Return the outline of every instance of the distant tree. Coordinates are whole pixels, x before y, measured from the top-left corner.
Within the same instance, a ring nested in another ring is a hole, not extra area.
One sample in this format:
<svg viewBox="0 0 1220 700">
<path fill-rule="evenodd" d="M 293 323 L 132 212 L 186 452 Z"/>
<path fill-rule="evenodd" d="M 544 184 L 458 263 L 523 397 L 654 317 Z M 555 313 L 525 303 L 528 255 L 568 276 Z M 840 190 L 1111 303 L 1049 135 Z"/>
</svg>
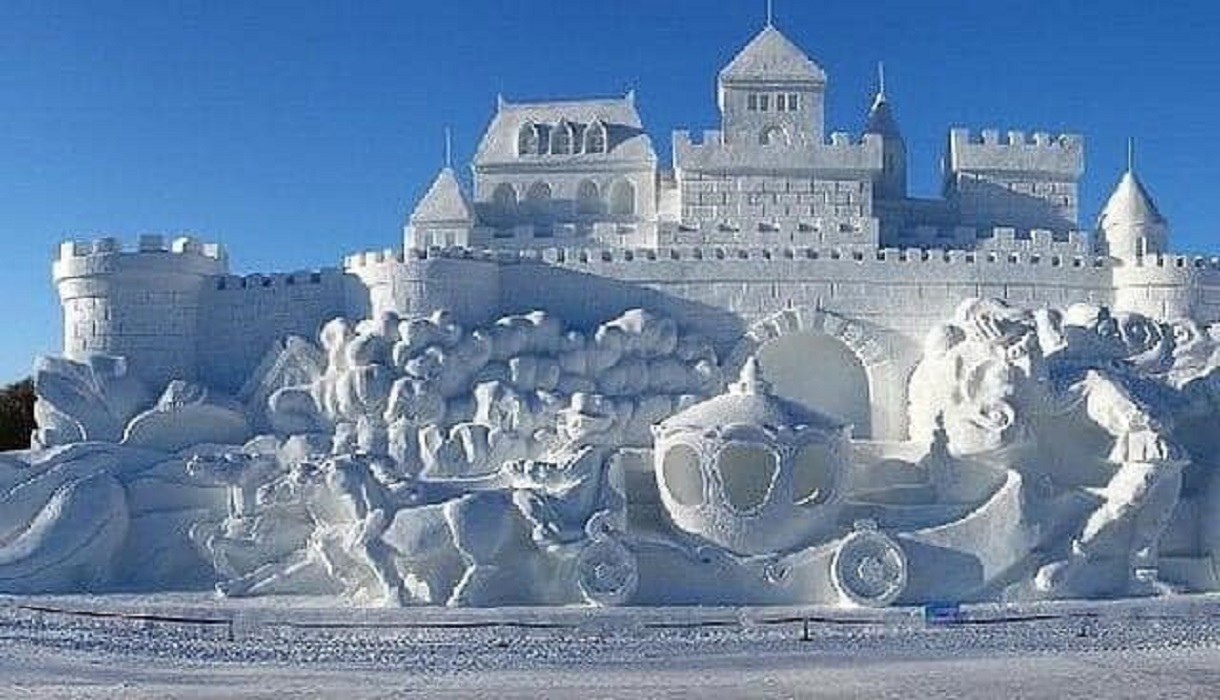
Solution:
<svg viewBox="0 0 1220 700">
<path fill-rule="evenodd" d="M 9 385 L 0 390 L 0 450 L 24 449 L 29 447 L 32 433 L 36 426 L 34 418 L 34 410 L 35 394 L 32 380 L 26 380 Z"/>
</svg>

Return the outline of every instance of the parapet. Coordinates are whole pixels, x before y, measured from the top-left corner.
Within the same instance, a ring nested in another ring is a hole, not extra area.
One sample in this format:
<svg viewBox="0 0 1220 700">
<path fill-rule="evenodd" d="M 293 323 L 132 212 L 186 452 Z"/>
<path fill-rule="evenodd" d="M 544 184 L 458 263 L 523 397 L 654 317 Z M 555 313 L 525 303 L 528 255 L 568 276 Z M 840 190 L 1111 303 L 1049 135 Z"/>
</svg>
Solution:
<svg viewBox="0 0 1220 700">
<path fill-rule="evenodd" d="M 1054 136 L 1045 132 L 1034 132 L 1032 136 L 1020 131 L 1010 131 L 1002 137 L 998 130 L 988 129 L 975 136 L 968 129 L 956 128 L 949 132 L 949 167 L 952 172 L 964 171 L 1018 173 L 1052 176 L 1063 179 L 1076 179 L 1082 175 L 1084 168 L 1084 143 L 1082 135 L 1064 134 Z"/>
<path fill-rule="evenodd" d="M 765 169 L 792 168 L 831 172 L 873 173 L 882 169 L 883 142 L 879 135 L 869 133 L 856 138 L 846 133 L 831 133 L 828 142 L 779 146 L 762 146 L 756 143 L 724 143 L 720 131 L 705 131 L 701 141 L 693 141 L 688 131 L 675 131 L 673 135 L 674 166 L 680 170 L 729 170 L 754 167 Z"/>
<path fill-rule="evenodd" d="M 136 246 L 126 246 L 115 237 L 102 237 L 87 241 L 72 240 L 61 243 L 56 250 L 53 271 L 55 279 L 139 271 L 151 273 L 172 274 L 176 273 L 206 276 L 227 274 L 228 265 L 227 256 L 221 244 L 204 242 L 189 236 L 181 236 L 170 239 L 160 235 L 141 235 Z"/>
</svg>

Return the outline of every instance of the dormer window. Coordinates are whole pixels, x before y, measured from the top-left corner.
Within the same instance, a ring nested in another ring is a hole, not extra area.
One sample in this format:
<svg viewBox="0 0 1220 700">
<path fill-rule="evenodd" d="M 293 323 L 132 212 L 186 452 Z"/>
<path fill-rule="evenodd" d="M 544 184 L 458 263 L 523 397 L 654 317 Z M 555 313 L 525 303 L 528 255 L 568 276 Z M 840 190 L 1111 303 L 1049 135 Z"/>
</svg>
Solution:
<svg viewBox="0 0 1220 700">
<path fill-rule="evenodd" d="M 550 151 L 552 154 L 567 155 L 573 153 L 574 137 L 572 125 L 565 120 L 561 120 L 554 129 L 551 138 L 551 147 Z"/>
<path fill-rule="evenodd" d="M 518 136 L 518 155 L 520 156 L 540 154 L 541 141 L 539 131 L 536 125 L 531 122 L 527 122 L 521 126 Z"/>
<path fill-rule="evenodd" d="M 585 153 L 605 153 L 607 150 L 607 144 L 608 140 L 606 126 L 599 120 L 592 123 L 586 131 L 585 140 Z"/>
</svg>

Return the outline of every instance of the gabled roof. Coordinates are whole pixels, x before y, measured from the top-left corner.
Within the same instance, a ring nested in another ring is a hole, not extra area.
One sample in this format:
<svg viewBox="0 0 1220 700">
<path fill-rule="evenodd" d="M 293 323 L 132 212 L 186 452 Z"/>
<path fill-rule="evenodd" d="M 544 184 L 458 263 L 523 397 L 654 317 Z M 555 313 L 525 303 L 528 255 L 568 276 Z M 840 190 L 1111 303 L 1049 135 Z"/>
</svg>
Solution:
<svg viewBox="0 0 1220 700">
<path fill-rule="evenodd" d="M 614 98 L 514 103 L 500 100 L 498 108 L 479 145 L 474 160 L 476 166 L 489 163 L 566 162 L 622 160 L 644 162 L 655 161 L 656 157 L 649 137 L 644 131 L 632 94 L 619 98 Z M 549 154 L 520 157 L 517 152 L 518 136 L 523 125 L 531 123 L 543 128 L 552 128 L 562 120 L 566 120 L 574 127 L 577 139 L 582 139 L 588 126 L 599 120 L 606 126 L 608 140 L 606 153 Z"/>
<path fill-rule="evenodd" d="M 753 38 L 720 73 L 720 81 L 761 81 L 826 83 L 825 72 L 799 48 L 774 27 L 769 25 Z"/>
<path fill-rule="evenodd" d="M 440 172 L 427 192 L 417 205 L 410 217 L 410 224 L 443 222 L 448 223 L 467 223 L 475 221 L 473 209 L 451 167 L 446 167 Z"/>
<path fill-rule="evenodd" d="M 1167 223 L 1166 219 L 1160 214 L 1148 192 L 1131 169 L 1125 172 L 1118 185 L 1109 198 L 1099 217 L 1099 227 L 1105 228 L 1115 226 L 1132 225 L 1163 224 Z"/>
</svg>

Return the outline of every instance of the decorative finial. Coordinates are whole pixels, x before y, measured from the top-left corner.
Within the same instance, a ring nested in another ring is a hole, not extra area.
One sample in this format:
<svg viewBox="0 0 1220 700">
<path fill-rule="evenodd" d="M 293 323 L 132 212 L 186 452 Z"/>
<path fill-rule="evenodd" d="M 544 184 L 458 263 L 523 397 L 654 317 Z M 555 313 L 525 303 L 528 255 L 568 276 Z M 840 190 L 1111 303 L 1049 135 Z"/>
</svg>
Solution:
<svg viewBox="0 0 1220 700">
<path fill-rule="evenodd" d="M 751 395 L 762 394 L 768 394 L 771 388 L 769 383 L 761 377 L 759 364 L 756 356 L 751 355 L 744 363 L 737 382 L 730 386 L 731 393 Z"/>
<path fill-rule="evenodd" d="M 766 0 L 766 27 L 773 27 L 773 0 Z"/>
<path fill-rule="evenodd" d="M 450 127 L 446 126 L 444 130 L 445 140 L 444 144 L 445 150 L 445 168 L 452 168 L 452 132 Z"/>
<path fill-rule="evenodd" d="M 883 61 L 879 61 L 877 65 L 878 77 L 878 95 L 885 98 L 886 92 L 885 70 Z"/>
<path fill-rule="evenodd" d="M 1127 162 L 1127 171 L 1132 173 L 1134 172 L 1135 150 L 1135 141 L 1134 137 L 1128 137 Z"/>
</svg>

